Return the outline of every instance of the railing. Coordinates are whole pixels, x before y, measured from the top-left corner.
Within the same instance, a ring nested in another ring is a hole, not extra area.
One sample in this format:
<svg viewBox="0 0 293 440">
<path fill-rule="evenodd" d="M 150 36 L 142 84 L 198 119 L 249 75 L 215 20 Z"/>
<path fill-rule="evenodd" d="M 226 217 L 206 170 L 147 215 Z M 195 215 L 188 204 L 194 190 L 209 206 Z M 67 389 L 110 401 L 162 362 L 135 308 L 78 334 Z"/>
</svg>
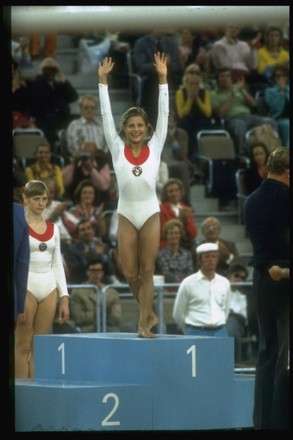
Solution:
<svg viewBox="0 0 293 440">
<path fill-rule="evenodd" d="M 164 289 L 173 287 L 178 288 L 180 284 L 178 283 L 155 283 L 155 292 L 158 298 L 158 317 L 159 321 L 158 328 L 159 333 L 164 333 L 164 307 L 163 303 L 164 297 L 170 296 L 172 294 Z M 111 284 L 106 286 L 102 290 L 102 332 L 106 332 L 107 322 L 107 312 L 106 297 L 108 289 L 113 288 L 119 291 L 121 288 L 125 289 L 125 288 L 129 289 L 128 284 Z M 233 282 L 230 286 L 252 286 L 252 282 Z M 133 293 L 120 293 L 119 296 L 129 297 L 133 297 Z M 174 292 L 171 296 L 175 298 Z"/>
</svg>

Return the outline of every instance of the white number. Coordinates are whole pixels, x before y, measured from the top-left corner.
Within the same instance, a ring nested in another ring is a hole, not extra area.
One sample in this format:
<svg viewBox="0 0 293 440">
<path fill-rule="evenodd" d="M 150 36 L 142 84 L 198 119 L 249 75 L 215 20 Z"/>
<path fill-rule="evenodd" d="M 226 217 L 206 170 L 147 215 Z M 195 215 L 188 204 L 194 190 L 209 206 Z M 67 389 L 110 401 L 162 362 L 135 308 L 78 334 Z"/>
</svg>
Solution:
<svg viewBox="0 0 293 440">
<path fill-rule="evenodd" d="M 114 400 L 114 405 L 112 409 L 106 417 L 102 422 L 102 426 L 107 426 L 120 425 L 120 421 L 109 421 L 110 417 L 115 413 L 119 405 L 119 399 L 117 395 L 113 393 L 109 393 L 103 397 L 103 403 L 106 403 L 109 398 L 113 398 Z"/>
<path fill-rule="evenodd" d="M 187 350 L 187 354 L 190 354 L 191 352 L 192 358 L 192 377 L 196 377 L 196 347 L 197 346 L 193 345 Z"/>
<path fill-rule="evenodd" d="M 61 364 L 62 374 L 65 374 L 65 346 L 63 342 L 58 348 L 58 351 L 61 351 Z"/>
</svg>

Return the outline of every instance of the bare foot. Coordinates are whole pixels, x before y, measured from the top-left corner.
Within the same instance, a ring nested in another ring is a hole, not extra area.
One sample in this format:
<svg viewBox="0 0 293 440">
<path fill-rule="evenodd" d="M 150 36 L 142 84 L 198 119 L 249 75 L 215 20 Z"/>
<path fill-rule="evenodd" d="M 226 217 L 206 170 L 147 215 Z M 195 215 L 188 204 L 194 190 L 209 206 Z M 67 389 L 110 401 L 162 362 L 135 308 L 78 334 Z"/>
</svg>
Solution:
<svg viewBox="0 0 293 440">
<path fill-rule="evenodd" d="M 154 338 L 155 336 L 155 334 L 151 332 L 148 328 L 144 327 L 138 327 L 138 332 L 137 336 L 143 338 Z"/>
<path fill-rule="evenodd" d="M 151 329 L 158 324 L 159 321 L 158 318 L 152 310 L 150 317 L 148 321 L 148 328 Z"/>
</svg>

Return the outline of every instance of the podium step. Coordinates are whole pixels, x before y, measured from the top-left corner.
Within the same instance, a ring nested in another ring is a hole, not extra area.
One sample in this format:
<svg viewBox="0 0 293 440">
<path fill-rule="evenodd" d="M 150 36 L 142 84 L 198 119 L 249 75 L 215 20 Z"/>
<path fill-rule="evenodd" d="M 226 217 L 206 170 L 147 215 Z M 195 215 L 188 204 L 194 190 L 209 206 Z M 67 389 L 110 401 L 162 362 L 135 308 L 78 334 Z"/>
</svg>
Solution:
<svg viewBox="0 0 293 440">
<path fill-rule="evenodd" d="M 200 430 L 244 428 L 252 427 L 252 410 L 254 378 L 250 376 L 249 380 L 239 377 L 235 378 L 234 369 L 233 338 L 202 337 L 179 335 L 158 335 L 153 339 L 142 339 L 131 333 L 99 333 L 95 334 L 70 334 L 35 336 L 35 380 L 16 380 L 15 389 L 15 401 L 16 431 L 61 431 L 146 430 Z"/>
</svg>

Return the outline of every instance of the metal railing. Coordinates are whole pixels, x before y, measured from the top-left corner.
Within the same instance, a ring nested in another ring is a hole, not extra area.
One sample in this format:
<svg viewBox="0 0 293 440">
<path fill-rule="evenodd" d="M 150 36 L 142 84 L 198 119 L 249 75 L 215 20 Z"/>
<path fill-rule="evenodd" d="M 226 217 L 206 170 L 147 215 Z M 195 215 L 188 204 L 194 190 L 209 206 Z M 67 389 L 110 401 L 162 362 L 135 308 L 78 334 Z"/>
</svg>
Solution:
<svg viewBox="0 0 293 440">
<path fill-rule="evenodd" d="M 158 301 L 158 317 L 159 321 L 158 328 L 159 333 L 164 333 L 164 306 L 163 302 L 165 297 L 175 297 L 176 293 L 171 294 L 171 292 L 166 291 L 165 288 L 169 288 L 174 287 L 178 289 L 179 283 L 154 283 L 155 295 L 157 295 Z M 107 324 L 107 310 L 106 297 L 108 289 L 113 288 L 118 290 L 119 296 L 124 297 L 133 297 L 133 294 L 129 292 L 125 293 L 119 293 L 119 288 L 120 289 L 129 289 L 128 284 L 112 284 L 105 286 L 102 290 L 102 332 L 106 332 Z M 231 286 L 243 286 L 251 287 L 253 282 L 233 282 Z"/>
</svg>

